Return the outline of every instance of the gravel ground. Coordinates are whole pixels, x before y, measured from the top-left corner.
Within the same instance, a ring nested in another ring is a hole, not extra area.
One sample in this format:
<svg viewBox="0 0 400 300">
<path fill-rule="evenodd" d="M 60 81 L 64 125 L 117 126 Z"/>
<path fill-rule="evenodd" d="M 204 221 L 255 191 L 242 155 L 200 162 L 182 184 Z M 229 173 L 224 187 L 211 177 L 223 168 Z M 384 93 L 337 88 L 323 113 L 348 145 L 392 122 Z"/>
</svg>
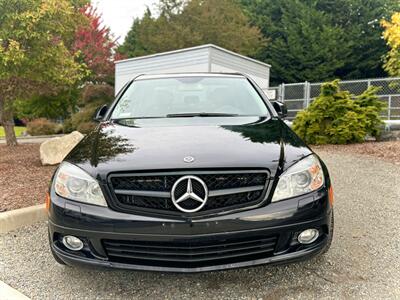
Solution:
<svg viewBox="0 0 400 300">
<path fill-rule="evenodd" d="M 301 263 L 284 266 L 264 266 L 252 268 L 190 275 L 124 271 L 112 271 L 74 268 L 57 265 L 52 258 L 48 249 L 46 228 L 44 223 L 25 228 L 0 237 L 0 279 L 34 299 L 180 299 L 187 298 L 284 299 L 400 299 L 400 200 L 400 166 L 372 158 L 324 152 L 319 152 L 330 168 L 335 190 L 335 235 L 331 250 L 325 256 Z"/>
<path fill-rule="evenodd" d="M 0 212 L 43 203 L 48 185 L 50 179 L 56 167 L 52 166 L 42 166 L 39 157 L 39 144 L 33 144 L 29 145 L 21 145 L 11 148 L 0 144 Z"/>
</svg>

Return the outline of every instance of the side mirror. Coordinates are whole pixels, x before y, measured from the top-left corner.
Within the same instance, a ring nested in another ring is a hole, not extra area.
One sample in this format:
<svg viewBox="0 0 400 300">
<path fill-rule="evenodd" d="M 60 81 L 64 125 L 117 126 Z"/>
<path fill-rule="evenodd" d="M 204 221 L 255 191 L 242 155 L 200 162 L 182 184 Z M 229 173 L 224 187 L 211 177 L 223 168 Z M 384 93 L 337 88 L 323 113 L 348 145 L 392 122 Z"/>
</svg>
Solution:
<svg viewBox="0 0 400 300">
<path fill-rule="evenodd" d="M 281 102 L 277 101 L 276 101 L 272 103 L 275 110 L 280 118 L 285 118 L 287 115 L 287 108 L 285 104 Z"/>
<path fill-rule="evenodd" d="M 102 121 L 106 114 L 108 110 L 108 106 L 106 105 L 104 105 L 100 107 L 96 112 L 94 119 L 94 121 L 98 122 Z"/>
</svg>

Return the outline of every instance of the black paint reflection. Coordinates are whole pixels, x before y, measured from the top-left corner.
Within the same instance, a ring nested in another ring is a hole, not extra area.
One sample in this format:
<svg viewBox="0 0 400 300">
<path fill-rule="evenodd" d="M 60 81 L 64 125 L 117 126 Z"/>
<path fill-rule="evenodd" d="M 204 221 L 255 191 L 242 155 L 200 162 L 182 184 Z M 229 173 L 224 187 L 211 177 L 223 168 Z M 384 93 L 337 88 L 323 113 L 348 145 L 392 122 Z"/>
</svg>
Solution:
<svg viewBox="0 0 400 300">
<path fill-rule="evenodd" d="M 259 143 L 263 144 L 268 143 L 274 143 L 279 144 L 281 137 L 281 125 L 277 122 L 268 122 L 268 118 L 260 118 L 259 120 L 253 123 L 246 124 L 242 125 L 234 125 L 236 126 L 226 125 L 220 127 L 238 133 L 246 140 L 248 140 L 254 143 Z"/>
<path fill-rule="evenodd" d="M 78 165 L 94 177 L 100 175 L 103 179 L 111 172 L 128 172 L 144 170 L 161 170 L 225 168 L 264 168 L 270 170 L 272 175 L 277 169 L 281 156 L 287 166 L 300 159 L 311 152 L 307 147 L 282 121 L 278 119 L 253 116 L 254 117 L 221 117 L 199 118 L 166 118 L 123 120 L 104 123 L 95 131 L 87 136 L 71 153 L 66 159 Z M 184 162 L 183 158 L 189 155 L 195 157 L 195 162 L 189 164 Z"/>
<path fill-rule="evenodd" d="M 131 144 L 129 139 L 115 133 L 115 129 L 109 128 L 109 124 L 103 124 L 99 129 L 94 131 L 87 135 L 80 145 L 73 150 L 68 157 L 73 157 L 74 163 L 82 163 L 89 162 L 92 167 L 97 167 L 99 163 L 106 162 L 114 158 L 118 155 L 134 152 L 137 149 Z"/>
</svg>

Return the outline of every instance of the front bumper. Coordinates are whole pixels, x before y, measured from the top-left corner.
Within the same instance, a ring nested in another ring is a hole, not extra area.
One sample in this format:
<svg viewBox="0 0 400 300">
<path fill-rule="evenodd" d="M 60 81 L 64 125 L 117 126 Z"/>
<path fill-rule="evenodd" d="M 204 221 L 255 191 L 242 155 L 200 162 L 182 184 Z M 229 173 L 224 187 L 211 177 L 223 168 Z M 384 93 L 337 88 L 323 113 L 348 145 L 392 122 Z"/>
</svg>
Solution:
<svg viewBox="0 0 400 300">
<path fill-rule="evenodd" d="M 327 193 L 324 189 L 314 193 L 292 199 L 270 204 L 264 207 L 231 214 L 210 216 L 197 219 L 175 219 L 136 215 L 121 213 L 105 208 L 82 204 L 64 199 L 52 193 L 49 214 L 49 230 L 50 244 L 55 255 L 69 265 L 83 265 L 140 270 L 175 272 L 199 272 L 251 266 L 272 263 L 289 263 L 309 258 L 323 251 L 329 240 L 332 210 L 329 204 Z M 302 245 L 297 242 L 297 233 L 309 228 L 317 228 L 320 232 L 320 237 L 310 245 Z M 60 239 L 65 235 L 74 235 L 85 241 L 85 247 L 81 251 L 75 252 L 66 249 Z M 107 246 L 110 241 L 113 247 Z"/>
</svg>

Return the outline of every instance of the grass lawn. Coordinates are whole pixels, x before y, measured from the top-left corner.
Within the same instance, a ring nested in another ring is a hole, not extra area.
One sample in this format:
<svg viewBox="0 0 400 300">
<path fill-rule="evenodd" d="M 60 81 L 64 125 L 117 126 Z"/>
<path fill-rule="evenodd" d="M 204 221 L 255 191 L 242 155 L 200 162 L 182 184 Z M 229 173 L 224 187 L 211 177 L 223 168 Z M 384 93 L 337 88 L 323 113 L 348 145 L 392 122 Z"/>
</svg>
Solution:
<svg viewBox="0 0 400 300">
<path fill-rule="evenodd" d="M 22 134 L 26 129 L 26 127 L 17 126 L 13 128 L 15 132 L 17 137 L 22 135 Z M 4 129 L 1 125 L 0 127 L 0 137 L 4 137 L 5 136 Z"/>
</svg>

